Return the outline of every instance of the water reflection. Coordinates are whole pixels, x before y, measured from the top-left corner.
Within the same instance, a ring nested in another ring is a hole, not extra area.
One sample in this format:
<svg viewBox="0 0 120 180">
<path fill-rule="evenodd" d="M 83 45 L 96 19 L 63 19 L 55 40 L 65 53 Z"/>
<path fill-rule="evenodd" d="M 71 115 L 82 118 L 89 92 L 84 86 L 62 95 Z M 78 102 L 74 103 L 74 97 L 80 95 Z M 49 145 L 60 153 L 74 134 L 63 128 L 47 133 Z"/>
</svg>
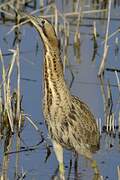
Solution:
<svg viewBox="0 0 120 180">
<path fill-rule="evenodd" d="M 9 164 L 10 162 L 9 155 L 7 155 L 7 151 L 8 153 L 11 149 L 12 143 L 12 134 L 10 129 L 8 129 L 6 133 L 5 139 L 4 142 L 3 157 L 2 163 L 2 167 L 0 179 L 4 180 L 8 179 L 8 174 Z"/>
<path fill-rule="evenodd" d="M 83 161 L 83 157 L 73 154 L 71 160 L 70 158 L 68 162 L 66 166 L 65 164 L 65 169 L 66 173 L 65 178 L 67 180 L 73 179 L 78 180 L 89 176 L 90 179 L 96 180 L 100 179 L 101 176 L 100 173 L 97 163 L 96 164 L 95 160 L 89 160 L 87 159 Z M 18 137 L 17 143 L 17 147 L 18 147 L 16 151 L 12 151 L 12 145 L 13 139 L 14 139 L 12 135 L 9 130 L 9 132 L 7 132 L 7 135 L 4 142 L 4 153 L 2 165 L 1 175 L 1 179 L 5 180 L 9 177 L 8 172 L 9 172 L 9 168 L 11 165 L 12 161 L 10 161 L 11 156 L 15 155 L 16 156 L 15 171 L 14 173 L 16 178 L 21 178 L 26 176 L 27 177 L 29 175 L 25 174 L 25 170 L 26 172 L 25 168 L 23 172 L 21 172 L 19 164 L 20 153 L 22 152 L 26 152 L 33 151 L 32 154 L 32 156 L 34 156 L 37 146 L 33 148 L 31 147 L 27 148 L 20 147 L 20 143 L 21 139 Z M 116 138 L 118 138 L 118 132 L 116 135 L 116 137 L 115 137 L 111 135 L 109 136 L 107 132 L 103 131 L 101 137 L 102 147 L 101 147 L 103 154 L 105 149 L 110 150 L 117 147 L 115 147 Z M 54 154 L 52 153 L 51 155 L 51 146 L 46 148 L 46 155 L 44 152 L 43 158 L 45 162 L 49 164 L 50 156 Z M 55 179 L 58 178 L 59 180 L 59 169 L 57 165 L 57 167 L 53 166 L 52 162 L 50 162 L 53 167 L 54 171 L 50 173 L 52 173 L 51 179 Z M 89 175 L 88 170 L 89 168 L 90 172 L 92 169 L 92 174 Z M 39 145 L 38 148 L 39 150 Z M 41 172 L 41 167 L 40 170 Z"/>
<path fill-rule="evenodd" d="M 64 178 L 67 180 L 73 179 L 75 180 L 79 180 L 83 177 L 87 177 L 88 176 L 87 174 L 87 170 L 88 168 L 93 170 L 92 176 L 91 174 L 89 178 L 93 180 L 100 180 L 101 178 L 100 172 L 97 164 L 95 160 L 90 160 L 90 161 L 86 159 L 86 167 L 85 169 L 78 167 L 80 166 L 79 159 L 80 161 L 80 156 L 77 155 L 77 154 L 73 156 L 72 159 L 69 160 L 69 164 L 68 164 L 66 168 L 65 166 L 66 172 Z M 51 180 L 52 179 L 54 180 L 58 178 L 59 180 L 59 167 L 57 167 L 54 172 L 55 173 L 51 176 Z"/>
</svg>

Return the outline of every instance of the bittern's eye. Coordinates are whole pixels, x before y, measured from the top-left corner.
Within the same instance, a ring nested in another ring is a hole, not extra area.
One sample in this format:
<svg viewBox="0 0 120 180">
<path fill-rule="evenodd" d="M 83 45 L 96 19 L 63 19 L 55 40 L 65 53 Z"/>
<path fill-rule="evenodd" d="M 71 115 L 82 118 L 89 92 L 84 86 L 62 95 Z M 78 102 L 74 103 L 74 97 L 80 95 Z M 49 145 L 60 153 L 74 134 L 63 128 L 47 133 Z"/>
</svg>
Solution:
<svg viewBox="0 0 120 180">
<path fill-rule="evenodd" d="M 46 20 L 42 20 L 41 22 L 44 27 L 45 21 Z"/>
</svg>

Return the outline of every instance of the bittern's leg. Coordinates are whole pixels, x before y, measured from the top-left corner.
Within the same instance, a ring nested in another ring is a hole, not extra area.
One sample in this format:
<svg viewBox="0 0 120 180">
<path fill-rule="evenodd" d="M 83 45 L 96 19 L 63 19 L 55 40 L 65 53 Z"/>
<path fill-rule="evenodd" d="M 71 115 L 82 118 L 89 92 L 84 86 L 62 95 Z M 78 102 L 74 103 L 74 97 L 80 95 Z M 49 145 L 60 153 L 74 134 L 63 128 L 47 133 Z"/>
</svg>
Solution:
<svg viewBox="0 0 120 180">
<path fill-rule="evenodd" d="M 98 174 L 99 176 L 99 171 L 96 160 L 91 159 L 91 165 L 94 171 L 94 174 Z"/>
<path fill-rule="evenodd" d="M 64 168 L 63 155 L 63 150 L 62 146 L 55 141 L 53 139 L 53 145 L 56 156 L 59 163 L 59 167 L 60 179 L 63 180 L 65 179 L 64 174 Z"/>
<path fill-rule="evenodd" d="M 97 162 L 95 160 L 91 160 L 91 165 L 94 171 L 93 180 L 101 180 L 101 178 L 98 166 L 97 167 Z"/>
</svg>

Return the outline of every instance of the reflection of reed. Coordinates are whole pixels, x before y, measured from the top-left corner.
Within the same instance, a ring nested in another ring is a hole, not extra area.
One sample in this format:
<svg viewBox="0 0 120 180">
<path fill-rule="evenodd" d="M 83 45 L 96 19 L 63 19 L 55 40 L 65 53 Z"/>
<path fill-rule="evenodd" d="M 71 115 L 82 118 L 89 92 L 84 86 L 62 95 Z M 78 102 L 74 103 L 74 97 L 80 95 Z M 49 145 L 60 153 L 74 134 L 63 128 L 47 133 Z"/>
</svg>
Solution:
<svg viewBox="0 0 120 180">
<path fill-rule="evenodd" d="M 69 162 L 68 171 L 68 173 L 67 180 L 69 180 L 71 175 L 72 167 L 72 157 Z"/>
<path fill-rule="evenodd" d="M 5 180 L 9 179 L 8 178 L 8 174 L 9 162 L 9 155 L 5 154 L 11 150 L 12 140 L 12 134 L 10 129 L 8 129 L 6 133 L 4 144 L 4 152 L 2 166 L 1 176 L 0 179 Z"/>
<path fill-rule="evenodd" d="M 19 175 L 19 157 L 20 159 L 19 155 L 21 154 L 17 153 L 16 154 L 16 160 L 15 167 L 15 171 L 14 175 L 16 179 L 17 179 L 17 178 Z M 19 136 L 17 132 L 16 137 L 16 152 L 20 150 L 21 141 Z"/>
<path fill-rule="evenodd" d="M 104 80 L 104 77 L 102 76 L 100 77 L 101 87 L 100 85 L 101 89 L 101 93 L 103 98 L 104 106 L 104 112 L 105 124 L 107 131 L 107 132 L 113 130 L 114 132 L 114 118 L 111 117 L 113 117 L 112 108 L 113 106 L 112 95 L 109 81 L 108 80 L 107 90 L 107 94 L 106 92 Z"/>
<path fill-rule="evenodd" d="M 112 86 L 108 80 L 107 85 L 107 87 L 105 83 L 104 75 L 102 75 L 98 78 L 100 78 L 101 88 L 101 93 L 103 98 L 104 110 L 104 114 L 105 124 L 104 128 L 106 132 L 111 133 L 111 131 L 114 135 L 115 131 L 116 127 L 117 129 L 117 123 L 116 125 L 115 116 L 117 112 L 119 114 L 119 110 L 120 95 L 118 95 L 117 103 L 115 105 L 115 111 L 113 111 L 113 102 L 112 93 L 111 86 Z M 113 69 L 115 68 L 111 69 L 107 68 L 105 69 L 112 72 L 115 72 L 116 77 L 117 81 L 117 83 L 116 87 L 118 87 L 118 91 L 120 91 L 119 80 L 118 73 L 119 72 L 118 69 Z M 118 127 L 120 126 L 119 121 L 119 115 L 118 116 Z"/>
<path fill-rule="evenodd" d="M 52 176 L 51 175 L 51 180 L 53 180 L 58 179 L 59 167 L 57 167 L 54 172 Z"/>
</svg>

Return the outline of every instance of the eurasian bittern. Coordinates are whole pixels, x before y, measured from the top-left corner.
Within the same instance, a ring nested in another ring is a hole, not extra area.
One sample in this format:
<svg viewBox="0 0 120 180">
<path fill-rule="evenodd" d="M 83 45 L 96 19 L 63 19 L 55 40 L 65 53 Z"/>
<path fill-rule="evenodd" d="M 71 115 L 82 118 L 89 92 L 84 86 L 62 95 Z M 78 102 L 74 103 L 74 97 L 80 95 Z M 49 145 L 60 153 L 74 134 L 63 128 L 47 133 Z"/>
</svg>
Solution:
<svg viewBox="0 0 120 180">
<path fill-rule="evenodd" d="M 99 132 L 97 127 L 95 118 L 89 109 L 87 105 L 78 98 L 72 95 L 71 94 L 65 82 L 64 78 L 62 62 L 60 56 L 60 50 L 58 40 L 54 28 L 49 21 L 43 18 L 30 15 L 25 15 L 29 22 L 33 24 L 36 29 L 41 37 L 43 42 L 45 51 L 44 58 L 44 105 L 43 109 L 45 121 L 47 127 L 52 140 L 54 149 L 57 159 L 59 163 L 59 168 L 61 177 L 64 177 L 63 154 L 63 148 L 75 151 L 77 153 L 83 155 L 91 160 L 92 153 L 98 150 L 99 146 Z"/>
</svg>

